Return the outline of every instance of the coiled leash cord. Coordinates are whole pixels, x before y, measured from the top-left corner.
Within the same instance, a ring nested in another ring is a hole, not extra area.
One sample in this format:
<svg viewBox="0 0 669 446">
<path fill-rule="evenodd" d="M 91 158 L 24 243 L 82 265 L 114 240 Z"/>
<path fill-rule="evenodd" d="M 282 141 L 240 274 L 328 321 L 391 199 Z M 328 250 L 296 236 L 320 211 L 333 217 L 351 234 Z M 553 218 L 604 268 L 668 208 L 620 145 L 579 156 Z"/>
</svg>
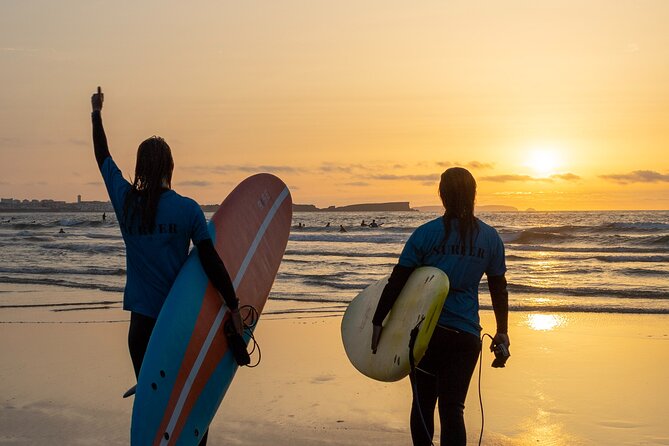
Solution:
<svg viewBox="0 0 669 446">
<path fill-rule="evenodd" d="M 227 320 L 224 326 L 224 333 L 226 337 L 234 358 L 239 366 L 246 366 L 252 368 L 258 366 L 261 360 L 261 352 L 259 344 L 255 338 L 253 332 L 259 318 L 259 313 L 252 305 L 244 305 L 239 308 L 240 313 L 246 309 L 246 315 L 242 318 L 243 330 L 243 334 L 248 336 L 250 344 L 252 342 L 251 352 L 248 351 L 248 346 L 242 335 L 238 334 L 231 319 Z M 250 355 L 257 351 L 258 358 L 255 363 L 251 364 Z"/>
<path fill-rule="evenodd" d="M 481 414 L 481 427 L 478 445 L 481 446 L 484 429 L 484 424 L 485 420 L 484 415 L 484 408 L 482 398 L 481 386 L 482 376 L 482 370 L 483 348 L 483 340 L 487 335 L 493 342 L 493 338 L 489 333 L 484 333 L 481 338 L 481 346 L 479 358 L 478 388 L 479 399 Z"/>
<path fill-rule="evenodd" d="M 434 446 L 431 436 L 421 409 L 418 397 L 417 380 L 415 374 L 415 361 L 413 351 L 415 343 L 423 318 L 416 325 L 410 332 L 409 349 L 410 372 L 414 379 L 412 381 L 412 388 L 413 394 L 421 421 L 427 435 L 430 440 L 430 445 Z M 484 415 L 484 409 L 481 390 L 482 370 L 483 348 L 482 349 L 483 340 L 486 336 L 493 341 L 493 337 L 485 332 L 481 338 L 481 347 L 479 357 L 478 390 L 481 415 L 481 427 L 478 445 L 481 446 L 484 429 L 485 418 Z"/>
<path fill-rule="evenodd" d="M 248 353 L 251 357 L 257 349 L 257 361 L 252 365 L 247 365 L 247 367 L 252 368 L 257 367 L 261 361 L 261 350 L 259 344 L 254 336 L 253 330 L 258 322 L 259 314 L 255 307 L 248 305 L 243 305 L 240 309 L 240 311 L 245 310 L 249 310 L 243 319 L 244 329 L 244 333 L 249 335 L 249 344 L 253 344 L 251 349 Z"/>
<path fill-rule="evenodd" d="M 409 355 L 410 373 L 413 377 L 412 386 L 413 397 L 423 426 L 427 437 L 430 438 L 430 445 L 434 446 L 433 442 L 422 411 L 418 397 L 417 380 L 415 373 L 415 360 L 413 352 L 417 336 L 421 325 L 425 318 L 424 315 L 410 332 L 409 347 Z"/>
</svg>

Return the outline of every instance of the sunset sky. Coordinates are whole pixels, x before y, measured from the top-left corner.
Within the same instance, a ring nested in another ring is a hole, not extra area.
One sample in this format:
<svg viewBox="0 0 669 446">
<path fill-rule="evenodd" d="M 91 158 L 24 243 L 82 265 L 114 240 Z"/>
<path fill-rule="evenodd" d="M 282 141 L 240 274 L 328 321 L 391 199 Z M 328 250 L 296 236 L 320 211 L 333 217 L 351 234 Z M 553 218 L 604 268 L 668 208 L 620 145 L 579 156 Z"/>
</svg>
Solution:
<svg viewBox="0 0 669 446">
<path fill-rule="evenodd" d="M 220 202 L 237 182 L 254 172 L 269 171 L 281 177 L 291 188 L 294 202 L 322 206 L 381 201 L 410 201 L 412 206 L 436 205 L 438 176 L 448 166 L 461 165 L 470 169 L 478 181 L 478 203 L 550 210 L 575 209 L 669 209 L 669 1 L 653 1 L 318 1 L 49 1 L 3 0 L 0 4 L 0 197 L 75 200 L 78 193 L 86 200 L 107 200 L 93 155 L 90 134 L 90 96 L 100 84 L 106 96 L 103 116 L 112 154 L 127 178 L 132 175 L 138 142 L 154 134 L 164 136 L 173 149 L 175 164 L 174 189 L 203 203 Z"/>
</svg>

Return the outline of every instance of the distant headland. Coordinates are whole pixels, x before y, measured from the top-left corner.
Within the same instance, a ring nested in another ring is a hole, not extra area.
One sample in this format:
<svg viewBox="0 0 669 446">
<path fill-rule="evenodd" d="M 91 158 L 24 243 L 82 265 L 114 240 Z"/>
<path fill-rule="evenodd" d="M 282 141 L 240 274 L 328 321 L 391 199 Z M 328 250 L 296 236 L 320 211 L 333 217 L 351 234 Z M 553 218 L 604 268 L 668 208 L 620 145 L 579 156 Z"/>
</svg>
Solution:
<svg viewBox="0 0 669 446">
<path fill-rule="evenodd" d="M 318 208 L 314 205 L 310 204 L 293 204 L 293 211 L 296 212 L 377 212 L 381 211 L 386 212 L 411 211 L 414 210 L 409 206 L 409 202 L 386 202 L 384 203 L 370 203 L 356 204 L 341 206 L 330 206 L 326 208 Z"/>
<path fill-rule="evenodd" d="M 79 195 L 76 202 L 72 203 L 47 199 L 43 200 L 21 200 L 10 198 L 0 198 L 0 212 L 113 212 L 113 207 L 109 201 L 84 201 Z M 367 203 L 338 206 L 331 206 L 324 208 L 319 208 L 312 204 L 293 204 L 293 212 L 405 212 L 409 211 L 432 212 L 443 212 L 443 206 L 422 206 L 411 208 L 409 201 L 398 201 L 396 202 Z M 476 212 L 518 212 L 517 208 L 510 206 L 492 205 L 476 206 Z M 220 204 L 206 204 L 201 206 L 204 212 L 215 212 Z"/>
<path fill-rule="evenodd" d="M 519 212 L 518 208 L 512 206 L 498 205 L 475 205 L 475 212 Z M 413 209 L 423 212 L 443 212 L 444 209 L 443 206 L 420 206 Z M 534 209 L 528 209 L 528 211 L 534 211 Z"/>
</svg>

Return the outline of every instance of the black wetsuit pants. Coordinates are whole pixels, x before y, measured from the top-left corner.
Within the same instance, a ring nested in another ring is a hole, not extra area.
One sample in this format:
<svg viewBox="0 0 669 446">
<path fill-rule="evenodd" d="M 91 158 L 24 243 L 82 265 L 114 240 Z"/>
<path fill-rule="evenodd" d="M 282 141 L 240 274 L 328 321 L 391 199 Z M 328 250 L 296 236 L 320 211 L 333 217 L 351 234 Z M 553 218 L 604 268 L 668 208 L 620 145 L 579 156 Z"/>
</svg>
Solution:
<svg viewBox="0 0 669 446">
<path fill-rule="evenodd" d="M 140 369 L 148 344 L 152 332 L 157 320 L 131 311 L 131 317 L 128 338 L 128 342 L 130 354 L 136 377 L 138 377 Z M 201 446 L 206 446 L 208 435 L 208 429 L 203 436 L 199 444 Z"/>
<path fill-rule="evenodd" d="M 437 325 L 425 355 L 424 355 L 411 379 L 415 394 L 412 405 L 410 423 L 413 444 L 417 446 L 430 445 L 434 432 L 434 411 L 438 400 L 441 425 L 441 446 L 466 446 L 466 432 L 464 420 L 465 401 L 471 378 L 477 362 L 481 347 L 481 341 L 477 336 L 453 330 Z"/>
</svg>

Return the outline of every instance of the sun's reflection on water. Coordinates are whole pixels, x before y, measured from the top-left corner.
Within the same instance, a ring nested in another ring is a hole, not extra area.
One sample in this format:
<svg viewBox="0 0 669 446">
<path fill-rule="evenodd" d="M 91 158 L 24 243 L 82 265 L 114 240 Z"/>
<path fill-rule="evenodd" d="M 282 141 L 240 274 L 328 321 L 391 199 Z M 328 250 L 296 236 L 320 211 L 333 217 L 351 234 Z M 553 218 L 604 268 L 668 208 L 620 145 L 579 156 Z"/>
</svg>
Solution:
<svg viewBox="0 0 669 446">
<path fill-rule="evenodd" d="M 530 328 L 537 331 L 550 331 L 555 329 L 566 324 L 566 319 L 562 316 L 551 314 L 529 314 L 527 317 L 527 323 Z"/>
</svg>

